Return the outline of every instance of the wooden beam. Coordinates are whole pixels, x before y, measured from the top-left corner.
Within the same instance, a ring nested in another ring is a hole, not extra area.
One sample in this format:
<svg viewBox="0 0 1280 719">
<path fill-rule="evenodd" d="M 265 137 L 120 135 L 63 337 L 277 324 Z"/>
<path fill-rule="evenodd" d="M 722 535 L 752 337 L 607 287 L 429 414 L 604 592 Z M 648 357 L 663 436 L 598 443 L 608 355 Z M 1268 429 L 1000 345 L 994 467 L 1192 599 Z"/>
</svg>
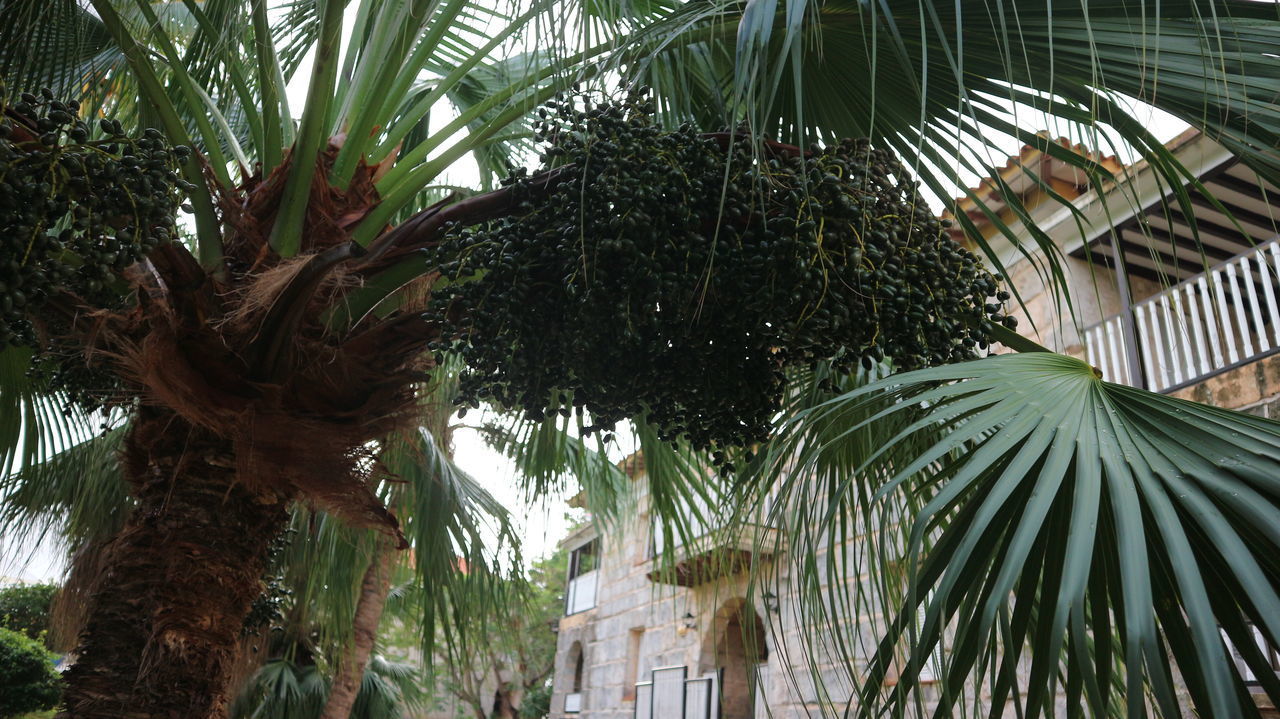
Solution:
<svg viewBox="0 0 1280 719">
<path fill-rule="evenodd" d="M 1117 285 L 1122 303 L 1121 326 L 1126 347 L 1125 358 L 1129 377 L 1137 387 L 1145 389 L 1149 384 L 1144 372 L 1140 356 L 1141 348 L 1137 337 L 1131 292 L 1123 241 L 1120 241 L 1120 252 L 1115 253 Z M 1109 235 L 1103 243 L 1108 246 L 1116 241 Z"/>
</svg>

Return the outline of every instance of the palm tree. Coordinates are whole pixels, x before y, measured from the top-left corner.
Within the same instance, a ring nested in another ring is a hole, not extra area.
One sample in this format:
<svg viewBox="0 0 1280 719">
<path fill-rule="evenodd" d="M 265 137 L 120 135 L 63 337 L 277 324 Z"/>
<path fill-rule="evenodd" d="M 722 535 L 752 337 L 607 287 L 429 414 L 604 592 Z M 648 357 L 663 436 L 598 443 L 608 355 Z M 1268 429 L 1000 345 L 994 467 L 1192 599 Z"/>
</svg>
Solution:
<svg viewBox="0 0 1280 719">
<path fill-rule="evenodd" d="M 381 486 L 383 503 L 394 509 L 408 536 L 420 539 L 407 557 L 375 531 L 354 529 L 324 513 L 293 505 L 288 529 L 274 549 L 265 576 L 268 586 L 254 604 L 241 636 L 230 711 L 236 716 L 395 716 L 420 704 L 424 667 L 391 661 L 373 652 L 383 609 L 391 598 L 397 620 L 422 635 L 422 651 L 452 652 L 481 637 L 463 637 L 455 625 L 474 626 L 477 636 L 510 619 L 505 613 L 520 608 L 525 580 L 513 572 L 521 565 L 507 510 L 452 461 L 451 401 L 459 367 L 442 364 L 421 389 L 420 429 L 385 442 L 379 460 L 395 480 Z M 96 588 L 104 543 L 119 531 L 132 505 L 117 457 L 127 427 L 117 427 L 9 476 L 0 485 L 5 501 L 0 517 L 1 535 L 47 546 L 63 545 L 72 561 L 53 624 L 57 645 L 72 650 L 84 621 L 83 604 Z M 551 471 L 575 473 L 592 480 L 616 483 L 621 476 L 601 457 L 572 437 L 543 428 L 535 439 L 557 443 Z M 526 451 L 520 441 L 511 441 L 509 452 Z M 572 467 L 564 464 L 568 455 L 577 458 Z"/>
<path fill-rule="evenodd" d="M 196 237 L 157 249 L 139 275 L 144 303 L 82 332 L 129 379 L 131 420 L 122 454 L 134 509 L 110 545 L 66 694 L 69 716 L 216 715 L 224 704 L 239 631 L 291 502 L 302 499 L 349 523 L 406 543 L 402 530 L 371 489 L 367 449 L 413 422 L 414 388 L 432 363 L 422 350 L 441 330 L 417 311 L 436 269 L 411 250 L 437 243 L 448 226 L 479 224 L 515 211 L 511 188 L 437 201 L 445 171 L 468 155 L 492 169 L 527 143 L 529 111 L 573 82 L 621 75 L 653 85 L 665 116 L 714 129 L 746 120 L 753 131 L 802 145 L 848 135 L 894 151 L 940 197 L 969 169 L 983 173 L 992 131 L 1006 133 L 1081 168 L 1098 184 L 1114 179 L 1093 162 L 1062 152 L 1010 118 L 1009 107 L 1028 108 L 1135 146 L 1176 189 L 1187 173 L 1128 111 L 1124 98 L 1140 98 L 1210 132 L 1264 177 L 1277 181 L 1276 6 L 1244 0 L 1103 4 L 1066 8 L 1045 4 L 777 3 L 524 4 L 508 17 L 464 0 L 359 2 L 344 52 L 344 1 L 294 1 L 275 28 L 265 2 L 5 0 L 1 58 L 8 87 L 48 85 L 130 125 L 155 124 L 172 143 L 196 147 L 201 161 L 188 167 Z M 1175 661 L 1198 707 L 1218 717 L 1250 712 L 1216 629 L 1239 639 L 1249 618 L 1279 645 L 1274 472 L 1277 425 L 1108 385 L 1072 359 L 1023 355 L 887 378 L 869 389 L 802 409 L 744 474 L 759 494 L 798 451 L 813 470 L 786 481 L 820 483 L 833 508 L 856 510 L 890 496 L 911 528 L 907 591 L 862 692 L 864 712 L 876 710 L 880 673 L 900 635 L 912 635 L 916 666 L 957 620 L 957 652 L 945 678 L 956 687 L 990 669 L 997 696 L 1008 694 L 1008 670 L 1024 643 L 1035 647 L 1032 711 L 1058 681 L 1100 713 L 1121 695 L 1138 714 L 1148 686 L 1165 714 L 1176 708 L 1166 656 Z M 60 423 L 19 370 L 7 372 L 0 427 L 7 455 L 39 460 Z M 284 87 L 312 51 L 307 100 L 294 121 Z M 1041 403 L 1051 391 L 1090 410 L 1077 426 Z M 702 475 L 673 471 L 670 492 L 699 491 Z M 1049 238 L 1035 233 L 1050 277 L 1059 273 Z M 908 671 L 890 699 L 905 711 L 913 681 Z M 430 121 L 442 100 L 457 110 L 441 128 Z M 916 633 L 908 620 L 928 596 L 926 622 Z M 10 348 L 4 366 L 22 367 L 26 358 Z M 836 510 L 824 530 L 848 531 Z M 1160 530 L 1160 547 L 1147 546 L 1147 526 Z M 551 189 L 559 176 L 550 172 L 533 184 Z M 1024 222 L 1031 219 L 1013 196 L 1005 198 Z M 1177 449 L 1187 437 L 1202 443 L 1194 453 Z M 640 426 L 656 459 L 658 436 Z M 1015 350 L 1033 347 L 1004 332 Z M 517 39 L 535 50 L 509 53 Z"/>
</svg>

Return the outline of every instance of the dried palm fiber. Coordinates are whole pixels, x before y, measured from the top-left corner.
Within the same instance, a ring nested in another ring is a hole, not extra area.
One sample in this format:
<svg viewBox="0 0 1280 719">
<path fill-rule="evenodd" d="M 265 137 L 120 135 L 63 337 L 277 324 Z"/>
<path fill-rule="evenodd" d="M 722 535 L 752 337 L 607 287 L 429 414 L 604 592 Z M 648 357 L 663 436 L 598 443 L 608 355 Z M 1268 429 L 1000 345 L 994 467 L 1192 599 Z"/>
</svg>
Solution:
<svg viewBox="0 0 1280 719">
<path fill-rule="evenodd" d="M 53 650 L 63 652 L 73 651 L 86 621 L 91 598 L 97 589 L 102 570 L 103 548 L 110 538 L 104 537 L 89 541 L 72 553 L 65 579 L 55 597 L 50 610 L 49 644 Z"/>
<path fill-rule="evenodd" d="M 318 179 L 308 208 L 303 254 L 283 261 L 261 250 L 280 198 L 283 175 L 278 171 L 266 178 L 252 177 L 245 183 L 242 206 L 233 206 L 225 195 L 222 204 L 228 251 L 228 274 L 216 285 L 195 271 L 193 280 L 218 287 L 202 307 L 178 306 L 182 294 L 163 291 L 178 261 L 157 264 L 157 282 L 144 282 L 137 309 L 97 317 L 95 352 L 111 359 L 145 404 L 170 409 L 192 425 L 231 440 L 237 479 L 253 491 L 281 499 L 300 498 L 359 527 L 375 527 L 403 541 L 395 520 L 373 494 L 371 466 L 359 461 L 370 443 L 414 422 L 415 384 L 425 378 L 432 360 L 421 352 L 432 332 L 411 312 L 364 327 L 346 339 L 333 336 L 316 318 L 361 282 L 341 261 L 319 263 L 326 251 L 341 250 L 348 242 L 347 228 L 376 203 L 371 177 L 378 168 L 364 167 L 346 191 L 337 191 Z M 279 358 L 280 371 L 263 376 L 258 364 L 265 346 Z M 270 324 L 291 311 L 297 317 L 293 323 Z M 320 158 L 323 171 L 337 148 Z"/>
<path fill-rule="evenodd" d="M 329 169 L 341 145 L 340 141 L 331 140 L 327 150 L 317 158 L 317 170 L 312 177 L 310 200 L 307 207 L 301 248 L 302 252 L 322 250 L 346 240 L 349 232 L 379 201 L 373 182 L 386 171 L 389 160 L 382 165 L 368 166 L 362 162 L 345 190 L 336 188 L 328 184 Z M 227 262 L 235 270 L 255 271 L 271 263 L 272 255 L 268 239 L 282 196 L 290 160 L 284 161 L 265 177 L 260 172 L 250 175 L 236 188 L 221 195 L 220 202 L 224 224 L 235 230 L 228 237 L 224 251 Z"/>
</svg>

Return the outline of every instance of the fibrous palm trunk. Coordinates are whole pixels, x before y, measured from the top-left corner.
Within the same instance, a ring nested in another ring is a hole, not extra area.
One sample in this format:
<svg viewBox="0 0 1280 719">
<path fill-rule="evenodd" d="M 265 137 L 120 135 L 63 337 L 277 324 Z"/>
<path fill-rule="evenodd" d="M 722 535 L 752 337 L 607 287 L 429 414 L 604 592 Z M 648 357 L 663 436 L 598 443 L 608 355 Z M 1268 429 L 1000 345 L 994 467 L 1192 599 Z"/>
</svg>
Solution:
<svg viewBox="0 0 1280 719">
<path fill-rule="evenodd" d="M 123 530 L 110 542 L 86 625 L 82 633 L 76 661 L 68 673 L 64 716 L 85 719 L 130 717 L 201 718 L 221 715 L 228 697 L 227 668 L 234 662 L 244 620 L 253 599 L 260 594 L 269 541 L 283 528 L 287 515 L 283 499 L 266 491 L 249 492 L 237 474 L 230 442 L 193 427 L 171 412 L 148 411 L 139 417 L 126 448 L 125 467 L 137 505 Z"/>
<path fill-rule="evenodd" d="M 363 276 L 372 276 L 435 238 L 451 223 L 473 224 L 511 212 L 518 202 L 508 188 L 425 211 L 380 237 L 358 268 L 350 265 L 366 252 L 349 240 L 349 230 L 376 202 L 369 167 L 346 191 L 317 188 L 308 211 L 305 252 L 285 259 L 266 251 L 266 238 L 278 203 L 283 173 L 253 178 L 227 194 L 223 272 L 206 271 L 179 242 L 164 245 L 128 274 L 138 291 L 138 307 L 98 315 L 71 303 L 65 313 L 92 356 L 106 358 L 136 396 L 140 407 L 125 460 L 137 508 L 122 532 L 111 541 L 77 653 L 80 663 L 67 677 L 66 719 L 217 718 L 224 716 L 236 648 L 251 602 L 259 595 L 270 542 L 284 527 L 288 502 L 300 498 L 353 526 L 379 530 L 406 547 L 397 523 L 372 490 L 378 479 L 365 460 L 370 444 L 416 422 L 415 387 L 432 367 L 427 345 L 440 331 L 418 312 L 406 311 L 364 322 L 347 332 L 333 332 L 324 317 Z M 370 645 L 387 589 L 371 612 Z M 369 652 L 365 648 L 356 673 L 356 688 Z M 550 187 L 559 175 L 552 171 L 538 185 Z M 317 170 L 326 173 L 332 147 Z"/>
</svg>

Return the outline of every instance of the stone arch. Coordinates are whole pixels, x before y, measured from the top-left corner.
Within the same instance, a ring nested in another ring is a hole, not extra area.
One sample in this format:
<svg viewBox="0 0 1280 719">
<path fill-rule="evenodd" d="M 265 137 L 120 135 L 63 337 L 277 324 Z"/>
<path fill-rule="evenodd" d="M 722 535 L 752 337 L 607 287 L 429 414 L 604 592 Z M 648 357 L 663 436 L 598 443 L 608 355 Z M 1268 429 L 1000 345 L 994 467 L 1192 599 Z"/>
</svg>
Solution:
<svg viewBox="0 0 1280 719">
<path fill-rule="evenodd" d="M 757 666 L 766 662 L 769 656 L 768 637 L 762 619 L 753 606 L 741 597 L 725 601 L 716 612 L 703 637 L 700 660 L 701 673 L 720 672 L 721 719 L 752 719 L 755 715 L 753 709 Z"/>
<path fill-rule="evenodd" d="M 584 690 L 585 658 L 581 641 L 574 641 L 567 655 L 566 670 L 570 679 L 569 693 L 579 693 Z"/>
</svg>

